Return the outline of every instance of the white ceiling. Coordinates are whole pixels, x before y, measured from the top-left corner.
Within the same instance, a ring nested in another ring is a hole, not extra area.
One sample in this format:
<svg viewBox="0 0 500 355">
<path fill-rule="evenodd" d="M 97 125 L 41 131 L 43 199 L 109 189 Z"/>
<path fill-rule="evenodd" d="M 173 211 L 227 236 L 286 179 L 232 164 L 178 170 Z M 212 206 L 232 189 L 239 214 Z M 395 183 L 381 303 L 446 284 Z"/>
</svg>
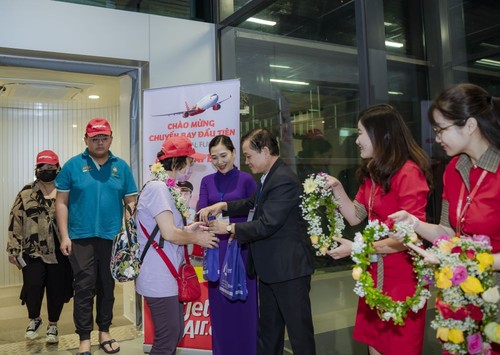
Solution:
<svg viewBox="0 0 500 355">
<path fill-rule="evenodd" d="M 120 96 L 120 77 L 75 73 L 41 69 L 0 66 L 0 107 L 20 107 L 25 106 L 27 102 L 36 103 L 42 106 L 66 103 L 73 103 L 79 106 L 106 107 L 118 105 Z M 97 95 L 101 97 L 96 100 L 89 99 L 88 95 Z"/>
</svg>

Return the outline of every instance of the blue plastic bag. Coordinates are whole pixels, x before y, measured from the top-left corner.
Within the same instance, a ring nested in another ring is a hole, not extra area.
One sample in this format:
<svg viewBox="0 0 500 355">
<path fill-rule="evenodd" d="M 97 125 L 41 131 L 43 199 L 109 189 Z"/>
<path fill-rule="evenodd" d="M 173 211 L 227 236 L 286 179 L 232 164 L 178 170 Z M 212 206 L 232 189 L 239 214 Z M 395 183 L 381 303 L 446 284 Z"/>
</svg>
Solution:
<svg viewBox="0 0 500 355">
<path fill-rule="evenodd" d="M 208 248 L 204 250 L 202 266 L 203 266 L 203 275 L 204 279 L 213 282 L 218 281 L 220 276 L 219 263 L 219 248 L 208 249 Z"/>
<path fill-rule="evenodd" d="M 238 275 L 238 286 L 236 290 L 237 295 L 240 300 L 244 301 L 246 300 L 248 295 L 247 282 L 245 266 L 240 252 L 240 246 L 238 246 L 238 271 L 237 269 Z"/>
<path fill-rule="evenodd" d="M 228 245 L 228 246 L 224 260 L 219 283 L 219 291 L 227 298 L 231 300 L 246 300 L 248 293 L 246 282 L 246 274 L 242 258 L 241 257 L 239 244 L 235 241 L 234 241 Z"/>
</svg>

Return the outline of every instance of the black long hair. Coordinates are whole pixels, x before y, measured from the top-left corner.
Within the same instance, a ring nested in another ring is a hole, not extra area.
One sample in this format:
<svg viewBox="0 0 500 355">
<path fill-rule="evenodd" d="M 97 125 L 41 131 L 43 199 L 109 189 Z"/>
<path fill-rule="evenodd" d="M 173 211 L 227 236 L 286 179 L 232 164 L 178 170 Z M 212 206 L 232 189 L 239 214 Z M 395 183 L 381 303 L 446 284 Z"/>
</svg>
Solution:
<svg viewBox="0 0 500 355">
<path fill-rule="evenodd" d="M 385 104 L 370 107 L 360 112 L 358 119 L 365 129 L 370 139 L 373 146 L 373 158 L 365 159 L 357 173 L 357 176 L 360 182 L 369 177 L 376 183 L 381 185 L 385 193 L 389 191 L 392 176 L 410 159 L 416 163 L 424 173 L 429 184 L 432 182 L 432 178 L 429 157 L 425 152 L 416 142 L 412 136 L 401 115 L 396 109 L 389 105 Z"/>
<path fill-rule="evenodd" d="M 469 117 L 475 117 L 479 130 L 491 146 L 500 151 L 500 100 L 491 96 L 486 90 L 476 85 L 468 83 L 463 83 L 452 86 L 440 94 L 433 102 L 428 111 L 428 117 L 431 124 L 436 125 L 433 115 L 435 110 L 439 111 L 445 118 L 453 122 L 455 126 L 464 127 Z"/>
</svg>

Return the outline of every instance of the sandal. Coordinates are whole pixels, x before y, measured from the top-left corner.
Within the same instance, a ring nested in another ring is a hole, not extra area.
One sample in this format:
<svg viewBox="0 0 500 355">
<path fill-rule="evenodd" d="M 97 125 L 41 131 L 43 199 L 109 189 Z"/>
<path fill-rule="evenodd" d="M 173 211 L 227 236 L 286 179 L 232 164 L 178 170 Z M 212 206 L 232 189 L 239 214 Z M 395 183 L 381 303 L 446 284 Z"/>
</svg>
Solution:
<svg viewBox="0 0 500 355">
<path fill-rule="evenodd" d="M 114 354 L 119 352 L 120 351 L 120 347 L 113 349 L 112 344 L 117 342 L 116 341 L 115 339 L 110 339 L 112 340 L 103 341 L 103 342 L 99 344 L 100 349 L 102 349 L 105 353 L 110 354 Z M 112 349 L 110 350 L 109 350 L 105 347 L 108 346 Z M 88 355 L 86 354 L 81 354 L 84 355 Z"/>
</svg>

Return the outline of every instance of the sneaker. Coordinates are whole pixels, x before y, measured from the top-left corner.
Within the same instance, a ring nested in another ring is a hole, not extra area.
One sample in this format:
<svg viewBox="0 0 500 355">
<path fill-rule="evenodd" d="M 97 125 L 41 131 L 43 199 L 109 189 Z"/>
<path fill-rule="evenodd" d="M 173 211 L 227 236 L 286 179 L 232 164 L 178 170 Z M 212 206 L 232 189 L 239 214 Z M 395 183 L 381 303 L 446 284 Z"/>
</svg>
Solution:
<svg viewBox="0 0 500 355">
<path fill-rule="evenodd" d="M 48 328 L 47 326 L 46 338 L 46 342 L 51 344 L 58 343 L 59 341 L 58 336 L 58 332 L 57 325 L 51 325 L 49 324 Z"/>
<path fill-rule="evenodd" d="M 41 317 L 36 319 L 31 319 L 29 324 L 26 330 L 25 337 L 27 339 L 35 339 L 38 335 L 38 330 L 40 327 L 42 323 Z"/>
</svg>

